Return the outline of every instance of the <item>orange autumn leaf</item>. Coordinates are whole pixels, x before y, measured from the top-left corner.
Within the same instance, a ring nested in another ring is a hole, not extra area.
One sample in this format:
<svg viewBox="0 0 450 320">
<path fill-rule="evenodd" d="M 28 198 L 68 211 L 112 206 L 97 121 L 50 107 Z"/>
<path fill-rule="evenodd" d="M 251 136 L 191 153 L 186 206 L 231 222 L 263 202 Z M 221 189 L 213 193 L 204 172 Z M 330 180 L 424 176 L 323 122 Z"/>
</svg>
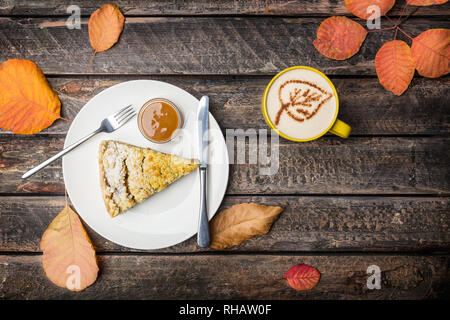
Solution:
<svg viewBox="0 0 450 320">
<path fill-rule="evenodd" d="M 10 59 L 0 64 L 0 128 L 20 134 L 34 134 L 50 126 L 55 120 L 60 118 L 60 110 L 61 104 L 58 97 L 51 88 L 46 78 L 38 66 L 33 62 L 29 60 Z"/>
<path fill-rule="evenodd" d="M 408 5 L 421 6 L 426 6 L 443 4 L 449 1 L 447 0 L 407 0 Z"/>
<path fill-rule="evenodd" d="M 117 5 L 113 4 L 105 4 L 91 15 L 88 24 L 89 36 L 91 45 L 95 53 L 107 50 L 113 46 L 118 40 L 124 26 L 124 17 Z"/>
<path fill-rule="evenodd" d="M 305 290 L 309 290 L 315 287 L 318 282 L 320 278 L 320 273 L 316 268 L 303 264 L 298 264 L 289 269 L 284 276 L 288 284 L 294 289 L 300 291 Z"/>
<path fill-rule="evenodd" d="M 377 18 L 380 16 L 373 14 L 375 13 L 373 10 L 367 9 L 371 6 L 378 6 L 381 16 L 383 16 L 390 10 L 391 10 L 395 3 L 395 0 L 345 0 L 345 4 L 347 8 L 351 13 L 360 18 L 365 19 L 373 18 Z"/>
<path fill-rule="evenodd" d="M 267 206 L 255 203 L 244 203 L 234 205 L 216 215 L 210 223 L 210 231 L 211 241 L 210 246 L 212 249 L 221 250 L 235 246 L 255 236 L 268 233 L 272 225 L 284 208 L 276 206 Z"/>
<path fill-rule="evenodd" d="M 324 20 L 319 27 L 317 33 L 317 39 L 315 39 L 313 43 L 316 49 L 323 55 L 329 58 L 337 60 L 344 60 L 349 58 L 358 52 L 367 35 L 367 31 L 359 24 L 352 20 L 345 17 L 340 17 L 334 16 Z"/>
<path fill-rule="evenodd" d="M 408 87 L 414 75 L 415 69 L 414 63 L 411 56 L 411 50 L 408 44 L 403 41 L 395 40 L 384 44 L 377 53 L 375 59 L 375 66 L 379 81 L 384 88 L 392 92 L 396 95 L 401 95 Z"/>
<path fill-rule="evenodd" d="M 66 204 L 66 207 L 59 213 L 46 230 L 41 240 L 40 247 L 43 252 L 42 261 L 43 268 L 48 278 L 56 285 L 60 287 L 65 287 L 72 291 L 81 291 L 96 281 L 98 270 L 97 262 L 94 249 L 90 240 L 77 214 Z"/>
<path fill-rule="evenodd" d="M 414 38 L 411 49 L 412 57 L 416 68 L 419 74 L 425 77 L 436 78 L 446 74 L 450 72 L 450 29 L 431 29 L 426 31 Z"/>
</svg>

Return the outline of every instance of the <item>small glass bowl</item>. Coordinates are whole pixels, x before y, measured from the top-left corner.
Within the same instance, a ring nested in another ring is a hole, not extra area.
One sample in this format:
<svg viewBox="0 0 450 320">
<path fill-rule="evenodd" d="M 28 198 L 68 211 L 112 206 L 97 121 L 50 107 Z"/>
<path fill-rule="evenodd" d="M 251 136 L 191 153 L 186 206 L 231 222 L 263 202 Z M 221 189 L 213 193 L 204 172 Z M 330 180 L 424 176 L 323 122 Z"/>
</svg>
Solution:
<svg viewBox="0 0 450 320">
<path fill-rule="evenodd" d="M 140 131 L 143 136 L 148 140 L 154 143 L 162 144 L 170 141 L 176 136 L 178 131 L 182 128 L 183 124 L 183 119 L 182 114 L 177 106 L 172 102 L 164 98 L 155 98 L 146 102 L 140 109 L 137 117 L 138 125 Z M 170 138 L 162 141 L 160 140 L 155 140 L 148 136 L 142 126 L 142 120 L 143 114 L 147 107 L 156 102 L 163 102 L 171 106 L 175 111 L 178 117 L 178 123 L 177 128 L 172 134 Z"/>
</svg>

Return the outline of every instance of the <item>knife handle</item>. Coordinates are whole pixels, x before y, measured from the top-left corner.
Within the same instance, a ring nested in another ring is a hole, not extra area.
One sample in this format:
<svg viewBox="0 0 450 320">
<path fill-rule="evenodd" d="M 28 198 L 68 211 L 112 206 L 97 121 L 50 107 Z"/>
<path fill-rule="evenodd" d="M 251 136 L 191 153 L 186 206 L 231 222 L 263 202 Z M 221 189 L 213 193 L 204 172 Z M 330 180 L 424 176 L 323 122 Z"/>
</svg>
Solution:
<svg viewBox="0 0 450 320">
<path fill-rule="evenodd" d="M 208 247 L 210 243 L 210 239 L 208 222 L 207 207 L 206 184 L 206 172 L 207 172 L 206 168 L 200 168 L 200 186 L 201 190 L 200 195 L 200 211 L 199 224 L 197 240 L 198 246 L 203 248 Z"/>
</svg>

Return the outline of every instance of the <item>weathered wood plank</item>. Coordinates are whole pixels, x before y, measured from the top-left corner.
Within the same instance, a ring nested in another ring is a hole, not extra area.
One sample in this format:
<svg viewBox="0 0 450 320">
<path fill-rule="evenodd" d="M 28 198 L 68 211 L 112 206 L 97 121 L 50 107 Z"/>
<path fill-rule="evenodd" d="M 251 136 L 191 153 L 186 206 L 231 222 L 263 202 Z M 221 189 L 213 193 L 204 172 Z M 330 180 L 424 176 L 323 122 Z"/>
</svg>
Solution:
<svg viewBox="0 0 450 320">
<path fill-rule="evenodd" d="M 401 97 L 396 97 L 382 87 L 376 78 L 352 79 L 333 78 L 340 100 L 340 118 L 352 126 L 352 135 L 434 134 L 448 133 L 450 129 L 450 105 L 447 98 L 450 94 L 450 78 L 435 79 L 415 78 L 409 88 Z M 142 76 L 122 78 L 118 77 L 86 79 L 72 78 L 50 78 L 50 83 L 62 101 L 62 115 L 67 118 L 73 119 L 84 104 L 101 91 L 111 86 L 124 81 L 144 78 L 169 82 L 186 90 L 198 98 L 207 94 L 210 98 L 210 110 L 223 129 L 253 128 L 258 129 L 268 128 L 260 111 L 261 98 L 266 85 L 270 80 L 270 76 L 258 77 L 244 77 L 234 78 L 226 76 L 197 78 L 197 77 L 172 76 L 168 77 L 160 76 L 147 77 Z M 50 127 L 41 134 L 66 134 L 71 123 L 59 119 Z M 9 133 L 6 131 L 0 131 L 0 133 Z"/>
<path fill-rule="evenodd" d="M 450 137 L 400 138 L 354 138 L 344 139 L 329 137 L 306 143 L 294 143 L 282 141 L 279 146 L 279 167 L 274 175 L 261 175 L 259 164 L 238 164 L 230 166 L 230 176 L 227 194 L 387 194 L 450 194 L 450 154 L 448 150 Z M 62 149 L 63 137 L 22 137 L 0 136 L 0 161 L 1 165 L 0 186 L 0 193 L 64 193 L 64 187 L 60 160 L 26 180 L 21 179 L 22 174 Z"/>
<path fill-rule="evenodd" d="M 312 43 L 315 38 L 317 28 L 323 19 L 317 18 L 195 18 L 137 17 L 126 19 L 126 25 L 119 41 L 115 46 L 106 52 L 97 54 L 89 73 L 98 74 L 257 74 L 272 75 L 285 68 L 295 65 L 307 65 L 318 68 L 329 74 L 375 75 L 374 56 L 383 43 L 393 39 L 393 31 L 369 33 L 360 53 L 345 61 L 335 61 L 322 56 L 314 47 Z M 33 60 L 48 74 L 74 74 L 85 73 L 93 54 L 88 40 L 87 19 L 83 19 L 81 29 L 67 29 L 65 19 L 22 19 L 0 18 L 0 60 L 12 58 L 25 58 Z M 409 20 L 403 25 L 403 29 L 414 37 L 430 28 L 445 28 L 450 26 L 449 20 L 415 18 Z M 389 22 L 381 26 L 390 26 Z"/>
<path fill-rule="evenodd" d="M 302 15 L 351 15 L 343 1 L 323 0 L 224 0 L 219 1 L 197 0 L 190 0 L 176 1 L 168 0 L 148 1 L 140 0 L 131 2 L 127 0 L 116 0 L 115 2 L 126 16 L 153 15 L 287 15 L 291 16 Z M 53 1 L 49 0 L 43 1 L 11 0 L 2 0 L 0 8 L 0 14 L 7 15 L 67 15 L 67 7 L 74 4 L 72 0 Z M 89 15 L 103 4 L 110 3 L 110 0 L 82 0 L 75 3 L 80 7 L 82 15 Z M 445 15 L 450 13 L 450 7 L 447 3 L 440 6 L 421 7 L 415 15 Z M 400 15 L 404 1 L 398 1 L 389 14 L 391 16 Z M 408 7 L 407 14 L 418 7 Z"/>
<path fill-rule="evenodd" d="M 285 209 L 268 234 L 250 240 L 232 249 L 232 251 L 253 252 L 284 252 L 356 251 L 399 251 L 446 250 L 450 245 L 450 198 L 422 197 L 313 197 L 281 196 L 277 197 L 245 196 L 227 196 L 219 210 L 225 209 L 236 203 L 254 202 L 281 206 Z M 65 197 L 0 197 L 0 252 L 39 252 L 39 243 L 42 235 L 54 217 L 61 211 L 65 204 Z M 125 248 L 108 241 L 86 226 L 97 252 L 133 252 L 137 250 Z M 158 251 L 161 252 L 175 252 L 180 253 L 204 251 L 196 246 L 196 238 L 194 237 L 178 245 Z"/>
<path fill-rule="evenodd" d="M 19 256 L 8 255 L 0 257 L 0 298 L 9 299 L 190 299 L 377 299 L 409 299 L 442 298 L 449 297 L 449 258 L 442 256 L 355 256 L 348 255 L 328 256 L 243 255 L 209 255 L 193 256 L 189 255 L 177 256 L 156 255 L 146 256 L 99 256 L 101 271 L 99 278 L 92 286 L 78 293 L 54 286 L 45 276 L 40 263 L 41 256 Z M 313 290 L 297 292 L 289 287 L 283 278 L 284 272 L 297 263 L 305 263 L 316 267 L 321 272 L 321 280 Z M 380 266 L 382 281 L 380 290 L 371 290 L 367 288 L 367 268 L 371 265 Z"/>
</svg>

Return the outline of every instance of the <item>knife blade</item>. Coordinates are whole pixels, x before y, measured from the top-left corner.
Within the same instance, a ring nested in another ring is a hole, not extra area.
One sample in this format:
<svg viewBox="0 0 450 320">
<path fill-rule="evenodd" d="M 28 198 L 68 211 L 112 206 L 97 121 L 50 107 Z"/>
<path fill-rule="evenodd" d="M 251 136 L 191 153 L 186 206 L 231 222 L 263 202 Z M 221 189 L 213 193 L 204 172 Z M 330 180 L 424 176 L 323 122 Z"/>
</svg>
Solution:
<svg viewBox="0 0 450 320">
<path fill-rule="evenodd" d="M 198 140 L 198 148 L 200 164 L 199 170 L 200 172 L 200 205 L 199 220 L 197 242 L 200 247 L 208 247 L 210 243 L 207 208 L 207 174 L 208 152 L 208 145 L 209 141 L 208 132 L 209 106 L 209 97 L 203 96 L 200 100 L 197 114 L 198 126 L 197 130 Z"/>
<path fill-rule="evenodd" d="M 208 128 L 209 106 L 209 99 L 207 96 L 203 96 L 199 103 L 199 107 L 197 115 L 198 125 L 198 139 L 200 167 L 205 168 L 207 167 L 208 155 Z"/>
</svg>

